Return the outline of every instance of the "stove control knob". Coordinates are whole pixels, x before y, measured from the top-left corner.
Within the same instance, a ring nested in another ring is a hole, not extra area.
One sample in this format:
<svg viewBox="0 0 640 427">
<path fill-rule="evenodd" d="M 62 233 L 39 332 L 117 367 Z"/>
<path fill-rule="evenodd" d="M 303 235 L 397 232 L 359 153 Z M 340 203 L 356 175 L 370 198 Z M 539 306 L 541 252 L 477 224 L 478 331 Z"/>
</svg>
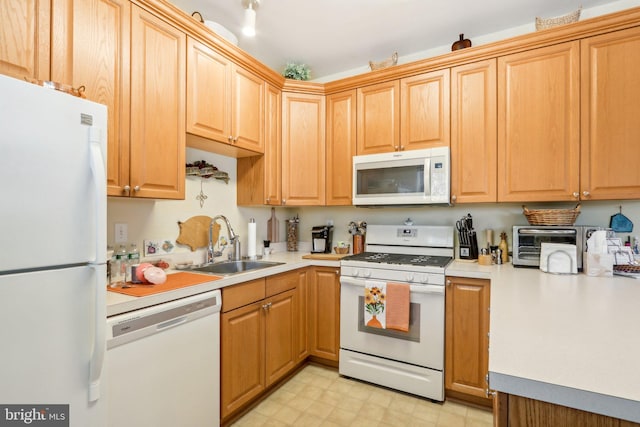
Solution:
<svg viewBox="0 0 640 427">
<path fill-rule="evenodd" d="M 429 278 L 428 274 L 423 274 L 425 275 L 421 275 L 419 281 L 423 284 L 427 284 L 429 282 Z"/>
<path fill-rule="evenodd" d="M 363 277 L 368 278 L 371 276 L 371 271 L 368 269 L 363 272 Z"/>
<path fill-rule="evenodd" d="M 407 273 L 405 276 L 407 282 L 413 282 L 414 280 L 414 274 L 410 273 Z"/>
</svg>

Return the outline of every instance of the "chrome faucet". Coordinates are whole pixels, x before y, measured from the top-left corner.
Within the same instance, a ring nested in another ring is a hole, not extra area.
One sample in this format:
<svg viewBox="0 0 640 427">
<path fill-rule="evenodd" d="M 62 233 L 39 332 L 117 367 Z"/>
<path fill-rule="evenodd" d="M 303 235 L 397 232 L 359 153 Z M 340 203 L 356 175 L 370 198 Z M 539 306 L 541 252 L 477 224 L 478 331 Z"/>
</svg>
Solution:
<svg viewBox="0 0 640 427">
<path fill-rule="evenodd" d="M 220 251 L 214 251 L 213 232 L 213 226 L 218 219 L 222 219 L 226 225 L 229 242 L 231 249 L 228 256 L 230 260 L 240 260 L 241 258 L 239 236 L 234 231 L 230 224 L 229 220 L 223 215 L 218 215 L 213 217 L 209 226 L 209 243 L 207 253 L 207 263 L 213 263 L 215 257 L 221 256 L 223 251 L 227 245 L 226 244 L 222 245 Z"/>
</svg>

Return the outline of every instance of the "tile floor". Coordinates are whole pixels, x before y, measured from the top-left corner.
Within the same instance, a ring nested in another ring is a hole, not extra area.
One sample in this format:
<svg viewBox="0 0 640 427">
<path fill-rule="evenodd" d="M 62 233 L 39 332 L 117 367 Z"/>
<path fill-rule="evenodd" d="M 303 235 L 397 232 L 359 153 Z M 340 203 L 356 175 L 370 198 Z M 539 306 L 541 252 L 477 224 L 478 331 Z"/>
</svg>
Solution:
<svg viewBox="0 0 640 427">
<path fill-rule="evenodd" d="M 272 426 L 321 427 L 345 426 L 354 427 L 361 426 L 372 427 L 381 426 L 406 427 L 410 426 L 465 427 L 492 427 L 492 414 L 488 411 L 468 407 L 460 404 L 448 402 L 441 404 L 406 394 L 339 376 L 337 370 L 316 365 L 307 365 L 291 379 L 241 418 L 234 423 L 234 427 Z"/>
</svg>

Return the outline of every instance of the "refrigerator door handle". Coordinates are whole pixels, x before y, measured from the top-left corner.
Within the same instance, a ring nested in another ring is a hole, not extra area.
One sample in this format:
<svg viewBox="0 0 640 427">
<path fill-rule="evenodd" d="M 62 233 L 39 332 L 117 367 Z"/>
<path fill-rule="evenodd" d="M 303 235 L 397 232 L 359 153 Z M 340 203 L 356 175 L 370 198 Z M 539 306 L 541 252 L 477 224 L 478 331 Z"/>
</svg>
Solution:
<svg viewBox="0 0 640 427">
<path fill-rule="evenodd" d="M 106 285 L 103 281 L 106 276 L 106 264 L 90 265 L 94 273 L 94 280 L 96 297 L 95 300 L 94 338 L 93 349 L 89 366 L 90 371 L 89 386 L 89 402 L 97 401 L 100 397 L 100 385 L 106 350 Z"/>
<path fill-rule="evenodd" d="M 90 158 L 90 168 L 94 179 L 95 191 L 95 202 L 97 231 L 95 252 L 96 258 L 93 262 L 98 264 L 102 263 L 106 263 L 106 249 L 107 247 L 106 234 L 107 214 L 106 209 L 106 196 L 107 192 L 106 185 L 107 177 L 106 179 L 105 163 L 102 152 L 101 145 L 101 138 L 102 130 L 97 127 L 89 127 Z"/>
</svg>

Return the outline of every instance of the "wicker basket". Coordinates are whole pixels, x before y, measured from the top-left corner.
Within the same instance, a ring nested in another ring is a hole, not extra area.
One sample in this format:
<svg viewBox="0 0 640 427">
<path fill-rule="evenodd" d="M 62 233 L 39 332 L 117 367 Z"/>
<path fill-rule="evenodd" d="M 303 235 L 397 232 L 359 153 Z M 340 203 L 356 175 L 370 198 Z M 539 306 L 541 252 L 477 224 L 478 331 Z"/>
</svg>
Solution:
<svg viewBox="0 0 640 427">
<path fill-rule="evenodd" d="M 397 64 L 398 56 L 397 52 L 395 52 L 390 58 L 379 62 L 369 61 L 369 64 L 372 71 L 377 70 L 383 69 Z"/>
<path fill-rule="evenodd" d="M 580 204 L 579 204 L 573 209 L 529 209 L 523 205 L 523 213 L 527 219 L 530 225 L 563 225 L 565 226 L 574 224 L 580 212 Z"/>
<path fill-rule="evenodd" d="M 579 20 L 581 12 L 582 6 L 575 11 L 565 15 L 559 17 L 549 18 L 542 18 L 536 17 L 535 21 L 536 23 L 536 30 L 542 30 L 576 22 Z"/>
</svg>

